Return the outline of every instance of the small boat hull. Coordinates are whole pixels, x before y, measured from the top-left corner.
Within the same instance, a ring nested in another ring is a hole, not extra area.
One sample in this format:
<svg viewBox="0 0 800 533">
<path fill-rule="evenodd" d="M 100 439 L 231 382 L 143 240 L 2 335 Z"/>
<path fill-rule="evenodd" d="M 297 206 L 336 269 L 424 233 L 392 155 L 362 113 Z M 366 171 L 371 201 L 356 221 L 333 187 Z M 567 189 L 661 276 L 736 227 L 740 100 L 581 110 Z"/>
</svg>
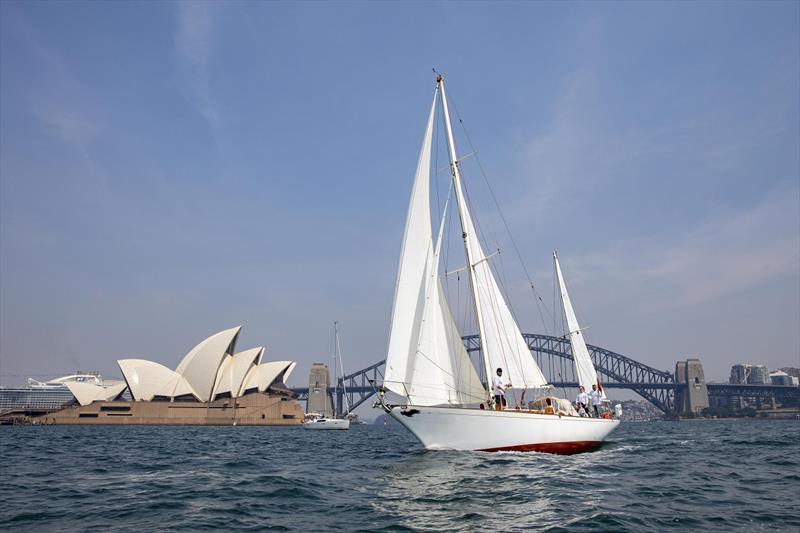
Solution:
<svg viewBox="0 0 800 533">
<path fill-rule="evenodd" d="M 497 411 L 463 408 L 418 406 L 391 406 L 389 414 L 415 435 L 425 448 L 431 450 L 498 451 L 542 452 L 561 454 L 572 454 L 585 452 L 597 448 L 619 424 L 619 420 L 551 415 L 511 410 Z"/>
<path fill-rule="evenodd" d="M 308 421 L 303 424 L 303 428 L 311 430 L 348 430 L 350 425 L 350 420 L 346 419 L 316 419 L 318 420 Z"/>
</svg>

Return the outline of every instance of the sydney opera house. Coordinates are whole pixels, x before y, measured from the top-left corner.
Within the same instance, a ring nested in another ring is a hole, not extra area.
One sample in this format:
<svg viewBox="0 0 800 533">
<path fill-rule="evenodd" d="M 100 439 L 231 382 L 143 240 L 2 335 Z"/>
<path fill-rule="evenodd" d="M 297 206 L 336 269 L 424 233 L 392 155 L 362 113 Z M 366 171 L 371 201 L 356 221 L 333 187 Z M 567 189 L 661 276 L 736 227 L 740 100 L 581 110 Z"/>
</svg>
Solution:
<svg viewBox="0 0 800 533">
<path fill-rule="evenodd" d="M 173 370 L 155 362 L 141 359 L 122 359 L 117 362 L 124 378 L 123 382 L 98 384 L 89 382 L 71 382 L 65 383 L 79 404 L 45 415 L 39 422 L 53 424 L 154 424 L 177 425 L 289 425 L 300 424 L 303 419 L 303 409 L 285 383 L 297 363 L 290 361 L 262 362 L 264 347 L 235 352 L 235 346 L 242 327 L 236 327 L 215 334 L 194 347 Z M 119 400 L 126 390 L 130 392 L 131 401 Z"/>
</svg>

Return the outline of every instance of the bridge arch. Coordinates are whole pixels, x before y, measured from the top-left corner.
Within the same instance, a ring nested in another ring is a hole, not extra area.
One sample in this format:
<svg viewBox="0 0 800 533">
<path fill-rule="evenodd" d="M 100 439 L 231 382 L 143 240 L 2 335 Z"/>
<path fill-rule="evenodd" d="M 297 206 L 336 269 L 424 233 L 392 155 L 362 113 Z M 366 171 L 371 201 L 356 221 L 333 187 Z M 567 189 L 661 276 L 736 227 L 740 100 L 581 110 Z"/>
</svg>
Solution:
<svg viewBox="0 0 800 533">
<path fill-rule="evenodd" d="M 632 390 L 666 414 L 674 412 L 674 400 L 676 384 L 672 373 L 656 369 L 618 353 L 593 345 L 587 345 L 594 364 L 606 388 L 623 388 Z M 568 338 L 539 334 L 524 333 L 523 335 L 533 356 L 552 384 L 559 388 L 564 387 L 577 388 L 571 344 Z M 330 392 L 337 414 L 343 414 L 345 389 L 351 410 L 357 408 L 380 389 L 383 379 L 384 359 L 364 369 L 351 373 L 339 379 L 337 393 Z M 479 351 L 479 338 L 476 334 L 463 337 L 468 353 L 475 353 Z M 295 389 L 303 399 L 308 389 Z"/>
</svg>

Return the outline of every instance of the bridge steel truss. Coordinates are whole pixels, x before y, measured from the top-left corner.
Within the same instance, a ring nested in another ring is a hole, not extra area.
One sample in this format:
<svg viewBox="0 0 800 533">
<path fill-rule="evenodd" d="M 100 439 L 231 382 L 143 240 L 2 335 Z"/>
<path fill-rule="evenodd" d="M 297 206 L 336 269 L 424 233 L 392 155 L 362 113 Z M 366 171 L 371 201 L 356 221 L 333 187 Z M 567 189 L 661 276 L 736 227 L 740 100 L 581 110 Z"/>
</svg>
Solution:
<svg viewBox="0 0 800 533">
<path fill-rule="evenodd" d="M 615 385 L 633 390 L 666 414 L 674 412 L 675 404 L 675 390 L 678 385 L 674 380 L 674 376 L 671 372 L 659 370 L 612 351 L 592 345 L 587 345 L 592 360 L 605 385 Z M 546 372 L 546 364 L 555 365 L 552 357 L 544 357 L 545 354 L 559 358 L 560 376 L 572 375 L 571 381 L 577 382 L 574 376 L 574 363 L 571 344 L 568 338 L 537 334 L 522 334 L 541 369 Z M 555 377 L 551 370 L 550 379 L 555 382 Z"/>
<path fill-rule="evenodd" d="M 611 389 L 624 388 L 634 391 L 666 414 L 675 415 L 675 392 L 686 385 L 675 381 L 671 372 L 659 370 L 612 351 L 592 345 L 587 345 L 594 364 L 601 377 L 604 387 Z M 523 334 L 533 356 L 544 373 L 556 388 L 577 388 L 571 345 L 568 338 L 537 334 Z M 364 369 L 354 372 L 339 379 L 338 388 L 329 389 L 328 393 L 337 416 L 347 415 L 344 405 L 345 387 L 350 411 L 356 409 L 380 389 L 383 381 L 383 368 L 385 361 L 380 361 Z M 800 387 L 765 385 L 735 385 L 707 383 L 709 396 L 729 399 L 744 398 L 756 398 L 765 402 L 778 400 L 789 405 L 800 405 Z M 474 335 L 464 337 L 465 346 L 470 354 L 476 354 L 480 349 L 479 336 Z M 308 388 L 294 388 L 300 400 L 307 399 Z"/>
<path fill-rule="evenodd" d="M 380 389 L 383 379 L 382 369 L 385 363 L 385 359 L 370 366 L 340 378 L 336 387 L 328 389 L 328 396 L 334 411 L 334 415 L 338 417 L 345 416 L 362 404 Z M 297 399 L 301 401 L 308 401 L 308 388 L 291 388 L 298 395 Z M 346 391 L 348 410 L 344 401 Z"/>
<path fill-rule="evenodd" d="M 674 412 L 675 389 L 684 385 L 674 383 L 674 376 L 669 372 L 659 370 L 612 351 L 592 345 L 587 345 L 594 364 L 605 386 L 609 388 L 627 388 L 637 393 L 666 414 Z M 523 334 L 533 356 L 544 373 L 555 387 L 577 387 L 571 345 L 568 338 L 537 334 Z M 380 389 L 383 379 L 382 369 L 386 361 L 379 361 L 373 365 L 340 378 L 337 388 L 329 392 L 336 415 L 346 415 L 344 401 L 345 389 L 351 412 L 362 404 Z M 477 335 L 463 337 L 468 353 L 477 353 L 480 349 L 480 341 Z M 307 387 L 294 389 L 301 400 L 307 399 Z"/>
</svg>

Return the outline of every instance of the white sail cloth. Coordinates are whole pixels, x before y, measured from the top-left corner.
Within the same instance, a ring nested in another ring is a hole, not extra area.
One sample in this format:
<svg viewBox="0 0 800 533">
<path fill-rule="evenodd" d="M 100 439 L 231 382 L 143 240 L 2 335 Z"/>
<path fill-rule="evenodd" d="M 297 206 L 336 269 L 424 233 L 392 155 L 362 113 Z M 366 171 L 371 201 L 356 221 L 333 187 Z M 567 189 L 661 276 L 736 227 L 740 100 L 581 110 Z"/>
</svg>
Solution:
<svg viewBox="0 0 800 533">
<path fill-rule="evenodd" d="M 438 251 L 433 248 L 430 209 L 430 163 L 431 141 L 436 99 L 435 95 L 428 120 L 419 159 L 409 207 L 398 270 L 384 383 L 386 389 L 408 398 L 409 402 L 420 405 L 461 404 L 475 403 L 484 397 L 484 389 L 471 363 L 449 310 L 438 274 Z"/>
<path fill-rule="evenodd" d="M 567 289 L 558 258 L 556 252 L 553 253 L 564 312 L 566 318 L 578 382 L 588 392 L 592 390 L 592 385 L 598 385 L 598 380 L 596 370 L 592 362 L 585 342 L 569 295 Z M 603 391 L 603 396 L 605 399 L 605 392 Z"/>
<path fill-rule="evenodd" d="M 462 219 L 462 225 L 471 248 L 474 262 L 472 266 L 474 288 L 477 298 L 477 312 L 482 314 L 484 331 L 481 340 L 481 349 L 486 352 L 490 364 L 489 375 L 494 375 L 496 368 L 502 368 L 504 378 L 511 382 L 513 388 L 518 389 L 540 388 L 545 386 L 548 382 L 536 363 L 502 294 L 490 267 L 489 260 L 483 250 L 467 206 L 463 205 L 462 211 L 465 215 Z"/>
</svg>

